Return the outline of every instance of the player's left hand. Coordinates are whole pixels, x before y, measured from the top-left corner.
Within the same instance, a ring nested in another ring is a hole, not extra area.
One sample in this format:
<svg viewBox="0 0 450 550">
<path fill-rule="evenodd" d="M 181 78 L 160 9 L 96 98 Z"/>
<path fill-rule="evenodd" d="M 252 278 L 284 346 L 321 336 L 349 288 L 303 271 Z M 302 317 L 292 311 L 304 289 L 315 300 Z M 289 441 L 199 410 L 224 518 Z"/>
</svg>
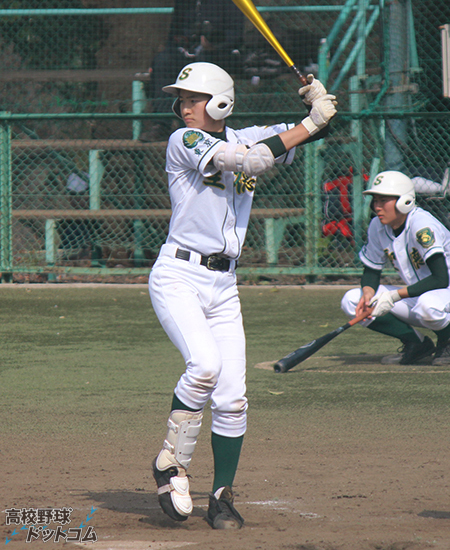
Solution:
<svg viewBox="0 0 450 550">
<path fill-rule="evenodd" d="M 337 103 L 336 96 L 328 94 L 319 99 L 314 101 L 310 112 L 310 116 L 314 122 L 319 128 L 323 128 L 331 119 L 337 112 L 336 107 Z"/>
<path fill-rule="evenodd" d="M 313 104 L 314 101 L 319 99 L 326 95 L 327 95 L 327 91 L 323 84 L 319 80 L 315 79 L 314 74 L 308 74 L 307 77 L 309 84 L 302 87 L 297 91 L 305 104 L 309 106 Z"/>
<path fill-rule="evenodd" d="M 328 94 L 314 101 L 309 116 L 302 120 L 301 122 L 311 136 L 318 132 L 328 124 L 331 119 L 337 112 L 335 105 L 337 104 L 336 97 L 333 95 Z"/>
<path fill-rule="evenodd" d="M 371 316 L 374 317 L 379 317 L 389 313 L 394 306 L 395 302 L 401 300 L 398 290 L 394 290 L 390 291 L 386 291 L 379 296 L 374 296 L 371 301 L 369 305 L 374 307 Z"/>
</svg>

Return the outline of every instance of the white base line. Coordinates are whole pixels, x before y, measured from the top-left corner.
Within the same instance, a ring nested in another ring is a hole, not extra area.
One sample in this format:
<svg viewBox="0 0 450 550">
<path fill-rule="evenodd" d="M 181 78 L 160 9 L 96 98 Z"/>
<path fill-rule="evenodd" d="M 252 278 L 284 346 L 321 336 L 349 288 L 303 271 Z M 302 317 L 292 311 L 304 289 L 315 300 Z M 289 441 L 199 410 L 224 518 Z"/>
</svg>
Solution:
<svg viewBox="0 0 450 550">
<path fill-rule="evenodd" d="M 391 370 L 376 371 L 360 370 L 339 370 L 341 371 L 333 370 L 304 370 L 300 372 L 307 373 L 312 373 L 343 374 L 417 374 L 421 375 L 426 374 L 449 374 L 450 370 L 446 370 L 442 371 L 438 370 L 416 370 L 410 369 L 412 370 L 403 370 L 399 371 Z"/>
</svg>

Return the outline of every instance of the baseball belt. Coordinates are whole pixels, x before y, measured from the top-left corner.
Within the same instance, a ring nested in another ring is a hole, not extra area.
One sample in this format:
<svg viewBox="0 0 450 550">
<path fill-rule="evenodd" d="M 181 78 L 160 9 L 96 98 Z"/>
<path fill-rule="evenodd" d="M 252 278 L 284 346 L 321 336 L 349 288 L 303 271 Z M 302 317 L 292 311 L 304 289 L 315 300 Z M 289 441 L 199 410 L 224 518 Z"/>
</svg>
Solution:
<svg viewBox="0 0 450 550">
<path fill-rule="evenodd" d="M 230 260 L 217 255 L 205 256 L 201 255 L 200 265 L 204 266 L 209 270 L 225 272 L 229 271 L 231 262 Z M 178 248 L 176 252 L 175 257 L 182 260 L 189 261 L 191 256 L 191 252 L 189 251 Z M 237 268 L 237 261 L 236 266 Z"/>
</svg>

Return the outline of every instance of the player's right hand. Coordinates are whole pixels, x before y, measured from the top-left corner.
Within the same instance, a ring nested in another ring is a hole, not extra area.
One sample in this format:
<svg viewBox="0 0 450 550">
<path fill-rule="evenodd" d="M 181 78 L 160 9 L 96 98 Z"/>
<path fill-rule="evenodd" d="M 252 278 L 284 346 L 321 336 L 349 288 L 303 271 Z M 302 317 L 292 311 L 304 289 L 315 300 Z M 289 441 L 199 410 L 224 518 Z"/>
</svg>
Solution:
<svg viewBox="0 0 450 550">
<path fill-rule="evenodd" d="M 357 303 L 355 314 L 357 316 L 368 312 L 373 308 L 369 305 L 371 301 L 375 294 L 375 292 L 373 288 L 365 286 L 362 290 L 362 294 L 358 304 Z"/>
</svg>

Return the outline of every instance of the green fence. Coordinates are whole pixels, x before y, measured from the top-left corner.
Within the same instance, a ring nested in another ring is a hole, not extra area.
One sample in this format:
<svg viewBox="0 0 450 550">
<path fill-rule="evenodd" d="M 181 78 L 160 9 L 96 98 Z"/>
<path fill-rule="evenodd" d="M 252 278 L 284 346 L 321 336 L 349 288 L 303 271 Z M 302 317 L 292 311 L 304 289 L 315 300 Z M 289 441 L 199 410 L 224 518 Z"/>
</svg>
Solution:
<svg viewBox="0 0 450 550">
<path fill-rule="evenodd" d="M 167 234 L 171 210 L 164 168 L 166 137 L 160 130 L 179 126 L 170 110 L 171 100 L 155 92 L 157 57 L 167 46 L 167 38 L 174 11 L 172 2 L 141 1 L 133 8 L 125 1 L 0 1 L 0 228 L 2 281 L 12 280 L 15 274 L 44 273 L 53 281 L 58 274 L 147 274 Z M 450 160 L 450 99 L 443 96 L 441 26 L 450 23 L 450 6 L 447 0 L 339 1 L 270 0 L 256 5 L 301 72 L 314 72 L 339 99 L 339 111 L 328 138 L 298 149 L 293 166 L 277 168 L 259 178 L 247 239 L 239 269 L 242 274 L 352 275 L 361 271 L 357 253 L 364 240 L 371 209 L 361 193 L 373 175 L 383 169 L 401 169 L 415 179 L 419 205 L 431 210 L 445 225 L 450 226 L 446 185 Z M 233 74 L 237 90 L 236 109 L 227 122 L 234 127 L 284 121 L 298 122 L 306 113 L 297 94 L 299 83 L 255 29 L 245 21 L 239 45 L 230 52 L 214 42 L 215 33 L 202 27 L 184 49 L 185 60 L 214 60 Z M 201 52 L 199 35 L 206 33 L 211 47 Z"/>
</svg>

